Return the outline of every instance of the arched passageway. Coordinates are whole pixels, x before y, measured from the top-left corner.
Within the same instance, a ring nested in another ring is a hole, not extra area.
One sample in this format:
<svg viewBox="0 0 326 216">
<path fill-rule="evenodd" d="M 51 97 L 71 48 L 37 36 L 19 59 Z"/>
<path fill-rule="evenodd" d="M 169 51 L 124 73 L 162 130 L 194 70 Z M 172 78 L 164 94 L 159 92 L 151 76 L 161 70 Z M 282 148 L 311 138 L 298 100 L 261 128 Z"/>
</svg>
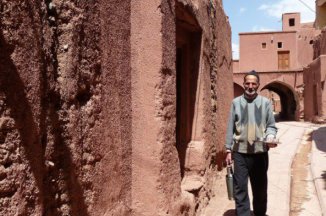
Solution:
<svg viewBox="0 0 326 216">
<path fill-rule="evenodd" d="M 238 84 L 234 82 L 233 84 L 234 94 L 234 98 L 239 96 L 243 94 L 244 92 L 244 91 L 243 87 Z"/>
<path fill-rule="evenodd" d="M 298 96 L 293 88 L 289 85 L 285 83 L 278 81 L 274 81 L 264 86 L 261 90 L 262 91 L 266 89 L 274 92 L 279 96 L 280 100 L 280 110 L 281 108 L 279 115 L 277 119 L 280 121 L 284 121 L 286 120 L 288 121 L 299 120 L 299 110 L 300 106 L 299 103 Z M 272 102 L 275 103 L 274 101 Z"/>
</svg>

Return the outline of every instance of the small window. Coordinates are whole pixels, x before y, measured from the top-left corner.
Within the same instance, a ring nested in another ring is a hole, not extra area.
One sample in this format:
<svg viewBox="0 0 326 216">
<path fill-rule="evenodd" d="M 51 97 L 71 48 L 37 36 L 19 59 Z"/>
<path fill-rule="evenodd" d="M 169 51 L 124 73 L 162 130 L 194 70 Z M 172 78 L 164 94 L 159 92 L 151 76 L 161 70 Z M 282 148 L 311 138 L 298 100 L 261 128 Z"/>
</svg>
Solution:
<svg viewBox="0 0 326 216">
<path fill-rule="evenodd" d="M 266 43 L 265 42 L 261 44 L 262 49 L 266 49 Z"/>
<path fill-rule="evenodd" d="M 313 40 L 311 40 L 310 39 L 309 44 L 313 44 Z"/>
<path fill-rule="evenodd" d="M 289 21 L 289 26 L 295 26 L 295 19 L 294 18 L 290 18 Z"/>
<path fill-rule="evenodd" d="M 282 48 L 283 46 L 282 42 L 278 42 L 277 45 L 278 48 Z"/>
</svg>

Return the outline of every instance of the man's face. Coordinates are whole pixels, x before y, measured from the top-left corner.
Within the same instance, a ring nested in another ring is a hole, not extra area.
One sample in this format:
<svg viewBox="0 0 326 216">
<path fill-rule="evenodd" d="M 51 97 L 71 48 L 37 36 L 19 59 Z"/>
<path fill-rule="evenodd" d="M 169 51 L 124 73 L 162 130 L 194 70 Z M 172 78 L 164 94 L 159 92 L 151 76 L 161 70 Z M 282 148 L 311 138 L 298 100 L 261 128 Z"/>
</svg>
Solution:
<svg viewBox="0 0 326 216">
<path fill-rule="evenodd" d="M 257 77 L 253 75 L 247 75 L 245 79 L 243 84 L 245 92 L 245 93 L 248 97 L 252 97 L 256 95 L 257 91 L 257 90 L 259 87 L 259 85 Z"/>
</svg>

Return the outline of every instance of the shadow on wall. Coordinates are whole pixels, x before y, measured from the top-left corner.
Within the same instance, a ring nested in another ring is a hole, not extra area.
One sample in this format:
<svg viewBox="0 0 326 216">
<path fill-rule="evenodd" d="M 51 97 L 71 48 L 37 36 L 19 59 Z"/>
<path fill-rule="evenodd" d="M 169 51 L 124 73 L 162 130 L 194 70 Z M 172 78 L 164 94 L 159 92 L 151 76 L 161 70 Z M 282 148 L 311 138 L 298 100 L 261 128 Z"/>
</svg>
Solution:
<svg viewBox="0 0 326 216">
<path fill-rule="evenodd" d="M 230 210 L 228 210 L 222 215 L 225 216 L 236 216 L 236 213 L 234 209 Z"/>
<path fill-rule="evenodd" d="M 42 104 L 47 106 L 41 108 L 42 111 L 41 116 L 46 116 L 41 119 L 40 125 L 50 125 L 43 131 L 38 131 L 37 125 L 33 117 L 33 111 L 29 101 L 25 92 L 26 88 L 14 63 L 10 56 L 15 49 L 14 45 L 7 44 L 1 30 L 0 35 L 0 92 L 4 93 L 7 106 L 11 111 L 9 116 L 15 120 L 15 126 L 19 132 L 22 146 L 25 150 L 26 155 L 32 174 L 36 181 L 36 186 L 40 192 L 35 199 L 34 206 L 28 206 L 35 209 L 44 199 L 44 211 L 41 215 L 60 215 L 57 209 L 59 205 L 55 199 L 55 195 L 58 191 L 59 186 L 62 182 L 55 183 L 51 177 L 59 177 L 59 170 L 63 170 L 65 184 L 67 189 L 66 194 L 69 198 L 69 203 L 60 203 L 60 205 L 67 204 L 71 207 L 69 215 L 77 215 L 88 216 L 87 207 L 83 198 L 83 191 L 79 181 L 78 181 L 74 163 L 73 164 L 71 153 L 62 136 L 63 132 L 62 126 L 57 112 L 59 100 L 52 101 L 53 97 L 48 97 L 49 84 L 46 82 L 46 69 L 40 69 L 44 80 L 40 80 L 41 85 L 43 85 L 44 89 Z M 53 160 L 55 163 L 55 168 L 47 173 L 46 172 L 44 153 L 47 143 L 47 139 L 46 134 L 54 134 L 54 141 Z M 45 60 L 45 58 L 41 51 L 40 59 Z M 40 138 L 43 134 L 42 143 L 40 143 Z M 60 95 L 56 95 L 56 99 L 60 99 Z M 19 186 L 24 187 L 24 181 Z M 2 23 L 0 23 L 0 29 L 2 29 Z M 46 61 L 42 63 L 46 64 Z"/>
<path fill-rule="evenodd" d="M 326 135 L 325 137 L 326 131 L 326 127 L 321 127 L 314 131 L 313 138 L 316 144 L 316 146 L 318 150 L 323 152 L 326 153 L 326 148 L 325 141 Z M 321 175 L 321 177 L 324 181 L 324 189 L 326 189 L 326 171 L 322 171 L 324 172 Z"/>
<path fill-rule="evenodd" d="M 234 209 L 230 210 L 232 209 L 228 210 L 222 215 L 225 216 L 236 216 L 236 213 Z M 251 215 L 254 215 L 253 211 L 251 211 Z M 267 214 L 266 216 L 268 216 Z"/>
<path fill-rule="evenodd" d="M 323 171 L 323 174 L 321 176 L 324 181 L 324 188 L 326 191 L 326 171 Z"/>
<path fill-rule="evenodd" d="M 14 46 L 7 43 L 6 45 L 2 30 L 0 33 L 0 50 L 1 48 L 0 57 L 0 90 L 4 95 L 6 104 L 10 110 L 9 117 L 14 119 L 15 125 L 15 129 L 18 129 L 22 145 L 25 149 L 26 156 L 36 181 L 36 185 L 40 192 L 40 196 L 44 193 L 42 185 L 42 174 L 41 172 L 44 168 L 44 162 L 42 159 L 42 151 L 37 139 L 37 130 L 36 125 L 33 119 L 33 115 L 28 101 L 26 97 L 24 85 L 20 77 L 16 67 L 10 57 L 14 50 Z M 2 29 L 2 23 L 0 23 L 0 29 Z M 15 161 L 11 162 L 15 164 Z M 37 198 L 41 200 L 41 197 Z"/>
<path fill-rule="evenodd" d="M 319 151 L 326 152 L 326 148 L 325 141 L 323 138 L 326 138 L 325 133 L 326 135 L 326 127 L 322 127 L 318 128 L 315 132 L 314 130 L 313 138 L 316 144 L 316 146 Z"/>
</svg>

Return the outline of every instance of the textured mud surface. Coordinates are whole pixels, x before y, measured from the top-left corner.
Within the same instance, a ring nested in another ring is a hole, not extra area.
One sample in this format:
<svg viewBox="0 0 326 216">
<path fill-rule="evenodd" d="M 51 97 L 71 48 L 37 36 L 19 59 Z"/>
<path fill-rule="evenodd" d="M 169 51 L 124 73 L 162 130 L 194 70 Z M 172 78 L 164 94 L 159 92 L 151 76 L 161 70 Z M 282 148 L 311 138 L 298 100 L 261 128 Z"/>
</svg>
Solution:
<svg viewBox="0 0 326 216">
<path fill-rule="evenodd" d="M 219 1 L 200 2 L 196 0 L 178 1 L 197 21 L 202 37 L 200 41 L 200 66 L 202 95 L 198 100 L 202 121 L 197 126 L 203 146 L 201 158 L 202 170 L 192 172 L 201 178 L 201 186 L 190 195 L 190 201 L 181 196 L 181 184 L 180 161 L 175 143 L 176 113 L 175 61 L 176 57 L 176 22 L 175 1 L 154 1 L 50 0 L 41 1 L 29 0 L 1 0 L 0 5 L 0 215 L 42 215 L 46 216 L 65 215 L 141 215 L 154 215 L 150 212 L 157 212 L 162 215 L 186 215 L 201 211 L 213 195 L 212 183 L 217 171 L 222 168 L 223 146 L 229 103 L 232 97 L 231 48 L 229 24 Z"/>
<path fill-rule="evenodd" d="M 127 4 L 119 3 L 119 9 L 108 3 L 101 4 L 96 1 L 29 1 L 1 1 L 0 64 L 0 92 L 1 152 L 0 215 L 87 215 L 90 211 L 94 216 L 106 212 L 105 208 L 96 209 L 97 205 L 103 206 L 101 198 L 105 193 L 105 200 L 119 199 L 128 205 L 127 197 L 130 173 L 130 153 L 128 145 L 130 138 L 130 108 L 126 105 L 131 102 L 126 94 L 130 91 L 128 73 L 128 39 L 120 35 L 129 35 L 130 27 L 123 19 L 128 19 L 130 12 Z M 110 32 L 106 26 L 118 19 L 122 20 L 120 26 L 110 25 Z M 114 212 L 114 202 L 109 202 L 113 205 L 103 205 Z M 111 34 L 108 40 L 102 41 L 103 35 Z M 111 71 L 106 76 L 102 75 L 103 71 Z M 118 63 L 126 58 L 124 66 Z M 115 185 L 104 189 L 103 185 Z M 123 207 L 118 207 L 122 211 L 129 211 Z M 101 22 L 105 16 L 106 23 Z M 102 89 L 103 84 L 106 88 Z"/>
</svg>

